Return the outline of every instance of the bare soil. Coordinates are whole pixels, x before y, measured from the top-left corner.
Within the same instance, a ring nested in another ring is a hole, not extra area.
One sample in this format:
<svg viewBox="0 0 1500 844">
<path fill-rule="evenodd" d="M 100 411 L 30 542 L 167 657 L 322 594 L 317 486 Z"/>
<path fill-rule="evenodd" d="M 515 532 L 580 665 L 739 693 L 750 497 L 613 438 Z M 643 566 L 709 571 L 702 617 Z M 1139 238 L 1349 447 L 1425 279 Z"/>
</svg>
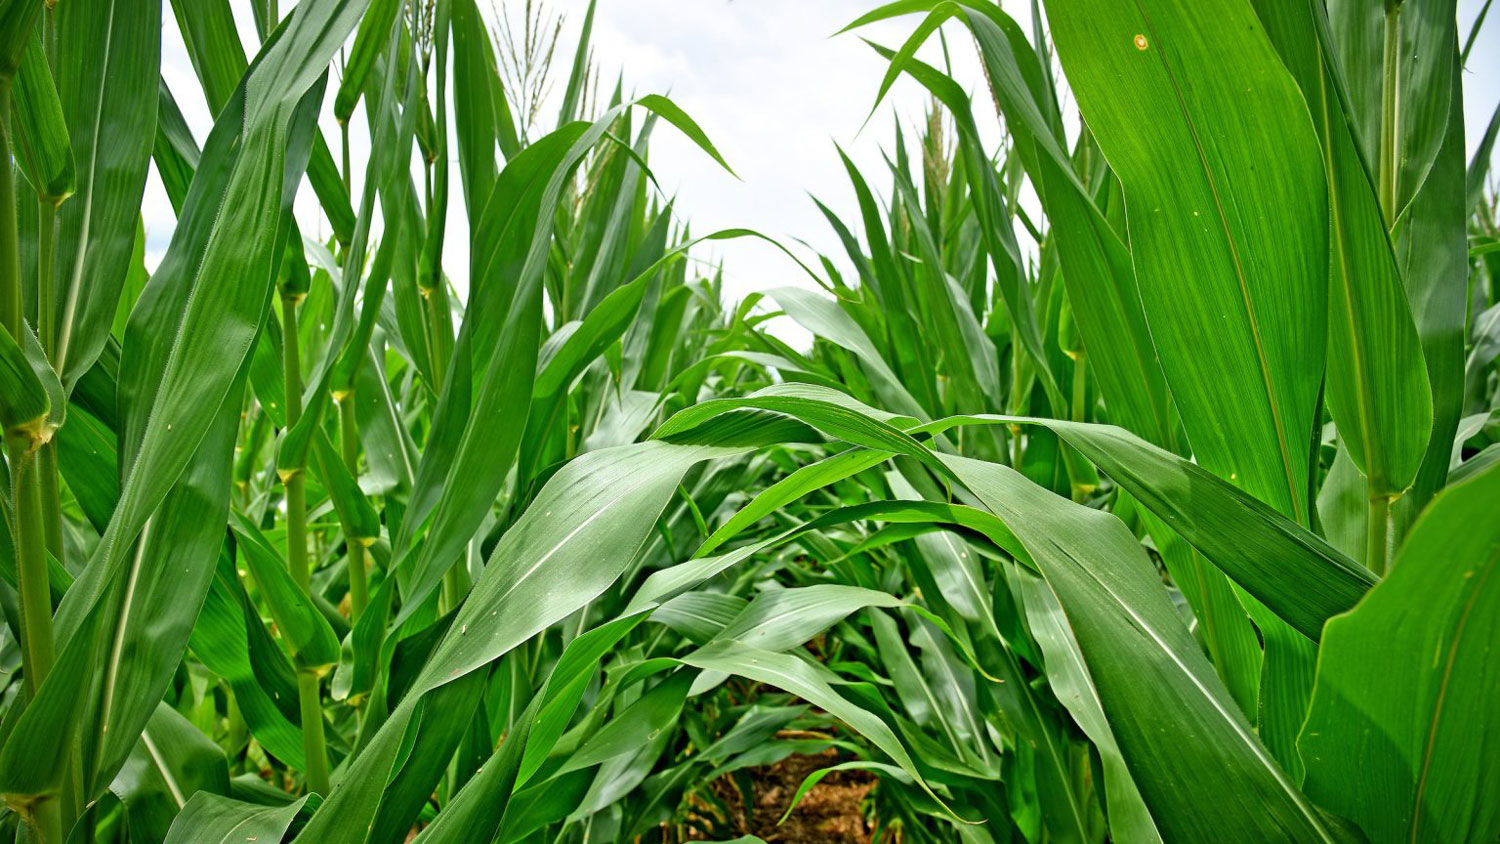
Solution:
<svg viewBox="0 0 1500 844">
<path fill-rule="evenodd" d="M 730 809 L 736 834 L 753 834 L 772 844 L 871 844 L 870 827 L 864 815 L 863 804 L 865 797 L 877 782 L 877 776 L 867 771 L 837 771 L 829 774 L 808 792 L 784 823 L 777 825 L 800 785 L 812 772 L 838 764 L 842 760 L 833 748 L 814 755 L 794 754 L 773 765 L 749 769 L 754 788 L 753 817 L 746 819 L 741 796 L 732 779 L 726 776 L 713 784 L 718 797 Z"/>
</svg>

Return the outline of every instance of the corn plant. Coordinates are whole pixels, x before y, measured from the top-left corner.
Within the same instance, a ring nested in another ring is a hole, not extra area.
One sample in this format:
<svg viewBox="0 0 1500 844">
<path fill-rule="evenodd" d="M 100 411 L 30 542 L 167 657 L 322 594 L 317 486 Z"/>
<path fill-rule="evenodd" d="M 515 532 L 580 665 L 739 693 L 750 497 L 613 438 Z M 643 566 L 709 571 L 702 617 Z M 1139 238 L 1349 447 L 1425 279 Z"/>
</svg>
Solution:
<svg viewBox="0 0 1500 844">
<path fill-rule="evenodd" d="M 1457 29 L 1454 2 L 1049 1 L 1030 32 L 986 0 L 890 3 L 850 24 L 923 15 L 870 90 L 877 104 L 904 74 L 932 95 L 925 126 L 895 129 L 881 173 L 862 172 L 839 150 L 857 216 L 819 203 L 844 253 L 794 263 L 809 281 L 730 302 L 699 244 L 757 232 L 695 234 L 650 172 L 655 131 L 679 131 L 728 169 L 716 146 L 673 100 L 600 87 L 590 51 L 592 2 L 571 48 L 534 6 L 502 12 L 498 38 L 474 0 L 261 0 L 253 5 L 259 42 L 246 50 L 227 0 L 0 1 L 0 404 L 8 477 L 0 542 L 0 834 L 25 842 L 566 842 L 751 840 L 774 823 L 754 801 L 757 771 L 793 756 L 826 753 L 876 781 L 863 809 L 872 841 L 1493 841 L 1499 833 L 1500 479 L 1496 210 L 1487 178 L 1497 119 L 1465 163 L 1461 68 L 1481 40 Z M 140 203 L 154 167 L 178 220 L 161 263 L 148 272 Z M 935 33 L 973 43 L 985 77 L 966 81 L 915 56 Z M 182 32 L 201 91 L 172 90 L 159 75 L 164 15 Z M 215 121 L 201 147 L 182 116 L 181 96 L 202 97 Z M 468 220 L 469 266 L 455 270 L 448 209 Z M 766 327 L 784 314 L 815 337 L 799 349 Z M 787 814 L 820 787 L 821 769 L 789 797 Z M 319 219 L 292 212 L 301 190 L 317 198 Z M 999 120 L 1005 141 L 988 147 L 985 120 Z"/>
</svg>

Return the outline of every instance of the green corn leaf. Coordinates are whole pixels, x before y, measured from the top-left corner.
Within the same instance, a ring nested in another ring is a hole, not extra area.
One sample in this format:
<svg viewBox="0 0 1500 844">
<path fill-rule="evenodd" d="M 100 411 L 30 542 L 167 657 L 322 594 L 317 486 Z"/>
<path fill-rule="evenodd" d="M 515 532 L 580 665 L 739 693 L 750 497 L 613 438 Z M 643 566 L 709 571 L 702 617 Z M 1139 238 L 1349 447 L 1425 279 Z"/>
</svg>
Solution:
<svg viewBox="0 0 1500 844">
<path fill-rule="evenodd" d="M 20 68 L 23 54 L 42 6 L 33 0 L 5 0 L 0 6 L 0 79 L 10 81 Z"/>
<path fill-rule="evenodd" d="M 1127 765 L 1164 840 L 1211 837 L 1226 825 L 1259 838 L 1317 841 L 1341 840 L 1265 749 L 1154 580 L 1156 576 L 1140 547 L 1118 519 L 1055 497 L 1006 467 L 946 455 L 941 459 L 1025 543 L 1067 616 Z M 1196 738 L 1185 743 L 1150 726 L 1160 712 L 1173 711 L 1176 725 Z"/>
<path fill-rule="evenodd" d="M 126 823 L 131 836 L 146 840 L 163 840 L 188 799 L 197 794 L 227 796 L 229 789 L 228 769 L 223 751 L 186 718 L 163 703 L 157 709 L 130 758 L 110 786 L 110 791 L 125 805 Z"/>
<path fill-rule="evenodd" d="M 28 447 L 41 440 L 51 406 L 51 397 L 31 359 L 8 330 L 0 326 L 0 423 L 3 427 L 7 445 L 16 442 Z"/>
<path fill-rule="evenodd" d="M 1389 7 L 1353 2 L 1335 2 L 1328 5 L 1334 48 L 1347 77 L 1350 107 L 1349 112 L 1364 157 L 1374 172 L 1391 174 L 1376 180 L 1382 187 L 1388 225 L 1401 215 L 1425 182 L 1446 136 L 1455 68 L 1450 58 L 1457 53 L 1456 0 L 1412 0 Z M 1386 79 L 1390 77 L 1394 116 L 1387 118 Z M 1388 32 L 1393 50 L 1387 58 Z"/>
<path fill-rule="evenodd" d="M 1483 841 L 1500 832 L 1500 779 L 1486 760 L 1495 725 L 1492 712 L 1500 693 L 1500 672 L 1492 643 L 1500 625 L 1499 531 L 1492 516 L 1500 485 L 1500 472 L 1491 468 L 1441 492 L 1410 532 L 1389 575 L 1349 612 L 1330 621 L 1326 632 L 1312 705 L 1299 741 L 1307 766 L 1307 791 L 1313 798 L 1356 821 L 1373 840 L 1435 841 Z"/>
<path fill-rule="evenodd" d="M 1058 52 L 1085 118 L 1124 188 L 1134 264 L 1147 324 L 1198 462 L 1300 522 L 1308 520 L 1308 447 L 1321 373 L 1305 364 L 1308 350 L 1322 348 L 1326 326 L 1327 198 L 1315 134 L 1303 99 L 1248 6 L 1229 4 L 1223 8 L 1165 0 L 1128 6 L 1100 3 L 1051 3 L 1047 8 Z M 1273 162 L 1262 158 L 1263 149 L 1279 150 Z"/>
<path fill-rule="evenodd" d="M 472 376 L 477 388 L 468 419 L 492 419 L 500 407 L 525 407 L 534 385 L 542 300 L 541 278 L 549 230 L 546 225 L 512 225 L 514 207 L 507 207 L 512 198 L 501 195 L 499 182 L 494 192 L 501 202 L 495 211 L 485 210 L 514 242 L 510 258 L 524 258 L 520 277 L 498 333 L 472 340 L 478 358 Z M 527 418 L 523 411 L 498 431 L 454 424 L 439 459 L 452 461 L 453 468 L 435 462 L 431 472 L 418 474 L 419 493 L 426 479 L 441 471 L 448 476 L 446 494 L 420 503 L 432 507 L 432 528 L 414 565 L 420 586 L 417 594 L 435 587 L 454 550 L 477 527 L 515 457 Z M 567 176 L 627 106 L 619 106 L 587 128 L 574 126 L 558 134 L 558 143 L 534 160 L 542 166 L 522 171 L 540 191 L 538 198 L 542 218 L 547 220 L 558 202 Z M 498 279 L 484 283 L 505 266 L 491 254 L 473 276 L 476 286 L 498 287 Z M 666 108 L 669 102 L 645 97 L 638 103 L 653 110 Z M 445 393 L 446 414 L 459 413 L 451 390 Z M 708 142 L 700 133 L 687 132 L 701 147 Z M 454 367 L 466 364 L 467 351 L 459 351 Z M 483 300 L 476 296 L 471 308 L 483 307 Z M 416 519 L 424 518 L 426 509 L 417 509 Z M 459 350 L 469 348 L 460 337 Z M 703 148 L 717 158 L 711 146 Z"/>
<path fill-rule="evenodd" d="M 80 4 L 63 5 L 56 10 L 58 91 L 72 144 L 77 183 L 74 197 L 59 208 L 53 298 L 55 305 L 52 358 L 69 391 L 98 356 L 110 332 L 135 240 L 141 201 L 156 134 L 158 62 L 161 35 L 160 4 L 138 0 L 113 0 L 101 7 L 85 8 Z"/>
<path fill-rule="evenodd" d="M 921 406 L 912 396 L 881 355 L 865 332 L 846 314 L 825 298 L 799 288 L 778 288 L 770 293 L 788 315 L 816 336 L 823 337 L 854 353 L 877 381 L 876 389 L 884 404 L 904 414 L 918 418 L 927 418 Z"/>
<path fill-rule="evenodd" d="M 309 120 L 295 121 L 305 94 L 322 76 L 317 61 L 336 49 L 340 28 L 352 26 L 359 6 L 336 1 L 305 6 L 268 44 L 210 138 L 174 242 L 145 295 L 164 308 L 162 325 L 131 324 L 144 349 L 140 358 L 128 358 L 121 387 L 131 393 L 132 422 L 122 434 L 123 476 L 121 503 L 91 568 L 99 573 L 101 587 L 119 567 L 134 537 L 196 450 L 250 351 L 264 313 L 285 235 L 288 171 L 300 174 L 296 161 L 307 154 Z M 240 155 L 249 143 L 263 139 L 279 154 L 259 159 Z M 79 590 L 76 612 L 86 613 L 93 603 L 92 590 Z M 225 285 L 214 282 L 244 273 L 250 276 L 244 284 Z M 65 606 L 58 619 L 64 630 L 77 621 Z M 265 76 L 278 79 L 282 84 L 265 88 L 250 83 Z"/>
<path fill-rule="evenodd" d="M 71 195 L 75 189 L 74 159 L 62 107 L 39 36 L 33 35 L 24 52 L 12 95 L 19 155 L 18 162 L 41 202 L 55 206 Z"/>
<path fill-rule="evenodd" d="M 1396 496 L 1412 484 L 1425 451 L 1433 413 L 1432 397 L 1421 345 L 1381 212 L 1376 185 L 1356 143 L 1355 129 L 1346 115 L 1342 73 L 1329 71 L 1318 45 L 1319 26 L 1311 6 L 1303 4 L 1270 5 L 1261 9 L 1261 19 L 1307 99 L 1324 153 L 1331 209 L 1327 402 L 1352 459 L 1368 479 L 1370 496 Z"/>
<path fill-rule="evenodd" d="M 163 79 L 159 81 L 158 92 L 157 136 L 153 149 L 153 160 L 175 213 L 180 214 L 200 159 L 200 152 L 177 101 Z"/>
<path fill-rule="evenodd" d="M 1110 827 L 1114 837 L 1123 841 L 1160 841 L 1161 837 L 1123 758 L 1101 704 L 1077 640 L 1056 597 L 1041 579 L 1022 575 L 1024 602 L 1031 627 L 1045 656 L 1049 680 L 1059 699 L 1098 748 L 1101 756 Z"/>
<path fill-rule="evenodd" d="M 266 603 L 292 658 L 300 669 L 316 670 L 337 663 L 339 654 L 338 639 L 328 622 L 319 612 L 305 591 L 293 581 L 282 555 L 256 528 L 241 516 L 236 515 L 231 524 L 248 571 Z"/>
<path fill-rule="evenodd" d="M 226 546 L 219 558 L 214 577 L 190 639 L 193 654 L 230 685 L 250 733 L 270 752 L 300 770 L 306 766 L 300 729 L 293 721 L 297 714 L 295 669 L 265 627 L 246 592 Z"/>
<path fill-rule="evenodd" d="M 580 118 L 581 102 L 588 76 L 591 45 L 591 36 L 596 4 L 596 0 L 590 0 L 583 20 L 582 27 L 568 79 L 557 123 L 560 126 Z"/>
<path fill-rule="evenodd" d="M 879 717 L 840 695 L 830 681 L 834 679 L 828 669 L 789 654 L 780 654 L 763 650 L 732 640 L 720 640 L 691 653 L 683 660 L 688 664 L 702 669 L 734 674 L 784 689 L 828 711 L 870 740 L 916 780 L 933 799 L 942 804 L 918 771 L 915 762 L 897 737 Z"/>
<path fill-rule="evenodd" d="M 833 584 L 823 584 L 799 588 L 776 590 L 760 595 L 726 625 L 714 639 L 720 641 L 730 640 L 765 651 L 782 652 L 808 641 L 854 612 L 869 607 L 899 607 L 905 602 L 889 594 L 863 588 Z"/>
<path fill-rule="evenodd" d="M 603 592 L 624 570 L 689 467 L 706 458 L 741 453 L 742 447 L 678 446 L 654 442 L 592 452 L 566 465 L 548 484 L 496 547 L 487 566 L 401 704 L 331 793 L 328 803 L 303 833 L 306 841 L 358 840 L 353 832 L 369 823 L 415 701 L 428 691 L 491 662 Z"/>
<path fill-rule="evenodd" d="M 391 31 L 403 6 L 402 0 L 372 0 L 368 11 L 361 20 L 355 39 L 345 58 L 344 69 L 334 101 L 334 115 L 340 124 L 347 124 L 371 77 L 377 58 L 389 43 Z"/>
<path fill-rule="evenodd" d="M 506 162 L 515 157 L 520 151 L 514 120 L 500 81 L 495 54 L 475 0 L 454 0 L 452 12 L 454 72 L 454 113 L 460 170 L 464 188 L 465 204 L 471 219 L 478 219 L 498 174 L 495 158 L 496 141 Z"/>
<path fill-rule="evenodd" d="M 287 170 L 300 174 L 299 158 L 305 158 L 315 99 L 303 96 L 322 76 L 321 68 L 359 12 L 357 6 L 331 2 L 306 5 L 270 40 L 211 138 L 176 236 L 133 327 L 142 327 L 160 316 L 169 328 L 146 333 L 156 344 L 131 361 L 132 421 L 121 434 L 123 484 L 120 501 L 96 553 L 56 613 L 56 629 L 63 660 L 94 664 L 95 632 L 106 631 L 103 694 L 91 703 L 89 723 L 110 740 L 111 749 L 100 748 L 97 771 L 84 773 L 104 780 L 84 787 L 102 788 L 129 751 L 155 704 L 155 694 L 117 694 L 117 681 L 132 689 L 160 689 L 159 658 L 172 667 L 180 656 L 199 599 L 175 600 L 172 617 L 180 632 L 164 639 L 149 671 L 120 672 L 126 642 L 143 635 L 149 616 L 141 608 L 166 599 L 164 587 L 135 593 L 125 585 L 143 580 L 163 587 L 170 578 L 169 557 L 133 553 L 139 544 L 154 540 L 147 524 L 155 517 L 182 527 L 155 534 L 171 547 L 180 533 L 200 538 L 220 530 L 213 520 L 193 511 L 205 500 L 192 491 L 179 508 L 167 499 L 181 478 L 187 491 L 229 453 L 211 447 L 193 464 L 218 419 L 236 420 L 237 414 L 220 413 L 227 404 L 237 409 L 242 365 L 255 337 L 267 299 L 289 199 Z M 48 753 L 31 753 L 33 788 L 45 789 L 57 782 L 66 741 L 56 740 Z M 64 700 L 84 701 L 77 689 L 94 673 L 77 669 L 50 673 L 46 681 Z M 49 726 L 34 728 L 33 737 L 79 728 L 66 706 L 28 709 Z M 261 283 L 223 285 L 223 277 L 265 269 Z M 103 622 L 105 598 L 119 588 L 132 600 L 114 604 L 109 622 Z M 274 155 L 243 157 L 244 145 L 257 146 L 263 141 Z M 198 560 L 199 538 L 183 544 L 182 553 Z M 211 555 L 197 572 L 212 571 Z M 207 585 L 207 576 L 199 576 L 198 596 Z M 228 492 L 220 479 L 214 497 Z"/>
<path fill-rule="evenodd" d="M 1449 443 L 1464 412 L 1463 357 L 1467 293 L 1465 245 L 1465 209 L 1455 200 L 1464 182 L 1464 132 L 1460 73 L 1451 75 L 1454 88 L 1445 138 L 1427 177 L 1393 230 L 1395 248 L 1424 352 L 1433 399 L 1433 424 L 1427 452 L 1411 492 L 1397 503 L 1396 520 L 1400 536 L 1447 480 Z"/>
<path fill-rule="evenodd" d="M 1305 636 L 1316 641 L 1326 620 L 1353 607 L 1375 582 L 1374 577 L 1327 542 L 1191 462 L 1156 447 L 1117 427 L 1018 417 L 969 417 L 968 421 L 1015 421 L 1042 425 L 1058 433 L 1229 576 Z M 917 428 L 917 432 L 963 423 L 960 417 Z"/>
<path fill-rule="evenodd" d="M 262 806 L 201 792 L 192 797 L 174 822 L 165 840 L 165 844 L 186 844 L 192 843 L 226 844 L 243 841 L 279 841 L 298 818 L 317 808 L 317 795 L 304 796 L 285 806 Z"/>
</svg>

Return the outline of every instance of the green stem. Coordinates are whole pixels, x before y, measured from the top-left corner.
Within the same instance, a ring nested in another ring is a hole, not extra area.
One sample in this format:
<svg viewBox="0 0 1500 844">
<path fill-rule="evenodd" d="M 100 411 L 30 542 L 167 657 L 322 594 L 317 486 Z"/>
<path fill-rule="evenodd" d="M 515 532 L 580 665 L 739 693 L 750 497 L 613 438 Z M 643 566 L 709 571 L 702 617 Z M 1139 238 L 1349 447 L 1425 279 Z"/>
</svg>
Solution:
<svg viewBox="0 0 1500 844">
<path fill-rule="evenodd" d="M 238 703 L 237 698 L 230 689 L 225 689 L 227 741 L 229 747 L 237 750 L 246 746 L 250 737 L 249 728 Z"/>
<path fill-rule="evenodd" d="M 299 699 L 305 755 L 305 774 L 308 789 L 326 796 L 329 792 L 329 768 L 323 727 L 319 680 L 317 674 L 299 670 Z M 307 551 L 305 473 L 301 467 L 295 467 L 282 474 L 286 495 L 288 567 L 295 582 L 311 597 L 310 566 Z M 297 312 L 300 295 L 282 292 L 283 339 L 283 368 L 288 430 L 296 425 L 302 416 L 302 389 Z"/>
<path fill-rule="evenodd" d="M 11 529 L 15 547 L 24 687 L 28 699 L 34 699 L 55 660 L 45 522 L 39 464 L 31 442 L 12 441 L 8 449 L 15 523 Z M 17 208 L 10 134 L 11 76 L 0 77 L 0 323 L 19 343 L 25 326 L 21 290 Z M 29 838 L 41 844 L 59 844 L 63 841 L 60 802 L 55 796 L 44 796 L 25 812 Z"/>
<path fill-rule="evenodd" d="M 1388 228 L 1395 223 L 1400 151 L 1400 124 L 1399 99 L 1401 46 L 1400 21 L 1401 0 L 1386 0 L 1384 30 L 1382 97 L 1382 114 L 1379 143 L 1378 185 L 1379 201 Z"/>
<path fill-rule="evenodd" d="M 456 561 L 445 571 L 442 582 L 440 597 L 440 610 L 445 613 L 456 608 L 467 593 L 471 585 L 467 567 L 467 550 L 464 557 Z"/>
<path fill-rule="evenodd" d="M 24 815 L 27 821 L 30 840 L 36 844 L 61 844 L 63 840 L 61 829 L 61 811 L 59 798 L 50 795 L 39 798 L 39 802 L 33 804 Z"/>
<path fill-rule="evenodd" d="M 289 570 L 296 582 L 306 591 L 310 587 L 310 567 L 307 556 L 306 533 L 305 476 L 300 466 L 285 471 L 282 478 L 286 493 L 288 558 Z M 302 415 L 302 392 L 297 307 L 300 296 L 282 294 L 283 336 L 283 368 L 287 426 L 288 431 L 296 426 Z"/>
<path fill-rule="evenodd" d="M 359 472 L 359 457 L 360 447 L 354 401 L 354 394 L 352 388 L 335 395 L 339 410 L 339 434 L 342 459 L 347 470 L 357 479 Z"/>
<path fill-rule="evenodd" d="M 1372 492 L 1369 501 L 1366 528 L 1366 565 L 1378 576 L 1384 576 L 1387 570 L 1387 543 L 1390 509 L 1390 498 L 1383 494 Z"/>
<path fill-rule="evenodd" d="M 55 655 L 52 626 L 52 610 L 37 456 L 24 445 L 12 443 L 9 454 L 13 485 L 17 568 L 21 621 L 23 670 L 28 698 L 34 698 L 54 662 Z"/>
<path fill-rule="evenodd" d="M 1087 393 L 1086 384 L 1086 359 L 1084 351 L 1081 347 L 1077 352 L 1074 361 L 1071 402 L 1071 419 L 1075 422 L 1084 422 L 1086 413 L 1086 397 Z"/>
<path fill-rule="evenodd" d="M 55 661 L 55 649 L 52 627 L 52 608 L 45 541 L 40 460 L 36 452 L 14 443 L 10 450 L 10 464 L 14 485 L 16 553 L 20 611 L 22 663 L 27 700 L 35 699 Z M 46 844 L 62 841 L 62 802 L 58 794 L 41 797 L 28 812 L 28 821 L 33 839 Z"/>
<path fill-rule="evenodd" d="M 424 196 L 425 200 L 424 209 L 431 209 L 433 206 L 433 162 L 425 156 L 423 157 L 424 171 Z M 424 80 L 424 91 L 425 89 L 425 78 Z"/>
<path fill-rule="evenodd" d="M 351 623 L 360 618 L 368 605 L 368 578 L 366 549 L 362 538 L 346 537 L 348 552 L 350 604 L 351 610 L 350 617 Z"/>
<path fill-rule="evenodd" d="M 1009 403 L 1011 413 L 1015 415 L 1025 415 L 1020 396 L 1023 378 L 1020 347 L 1018 342 L 1012 349 L 1011 385 Z M 1015 425 L 1008 426 L 1011 436 L 1011 466 L 1017 470 L 1021 468 L 1024 455 L 1024 446 L 1020 425 Z"/>
<path fill-rule="evenodd" d="M 296 311 L 302 297 L 298 294 L 282 293 L 283 355 L 283 368 L 287 423 L 288 428 L 294 427 L 300 420 L 302 413 L 302 384 L 300 360 L 298 318 Z"/>
<path fill-rule="evenodd" d="M 1075 422 L 1085 422 L 1087 387 L 1085 351 L 1080 347 L 1073 356 L 1074 360 L 1070 409 L 1070 419 Z M 1072 500 L 1082 503 L 1086 498 L 1088 492 L 1087 485 L 1080 476 L 1082 456 L 1065 444 L 1060 444 L 1066 457 L 1066 467 L 1069 474 Z"/>
<path fill-rule="evenodd" d="M 305 591 L 311 594 L 309 558 L 307 552 L 305 474 L 300 468 L 285 472 L 283 479 L 286 493 L 288 557 L 288 568 L 295 582 Z"/>
<path fill-rule="evenodd" d="M 345 536 L 348 560 L 351 621 L 358 619 L 368 605 L 367 556 L 363 537 Z M 338 396 L 340 444 L 344 463 L 351 476 L 357 480 L 359 476 L 359 443 L 353 393 L 351 389 Z"/>
<path fill-rule="evenodd" d="M 57 208 L 51 199 L 43 197 L 38 199 L 38 248 L 37 259 L 38 267 L 37 290 L 37 324 L 40 343 L 49 361 L 56 361 L 56 331 L 53 300 L 54 286 L 52 282 L 54 253 L 54 239 Z"/>
<path fill-rule="evenodd" d="M 235 483 L 241 495 L 241 501 L 247 504 L 252 498 L 250 483 L 257 467 L 257 458 L 265 433 L 266 427 L 269 423 L 267 414 L 262 409 L 252 406 L 246 411 L 251 414 L 249 432 L 243 441 L 243 449 L 239 457 L 235 473 Z"/>
<path fill-rule="evenodd" d="M 298 679 L 300 711 L 306 761 L 305 779 L 307 790 L 327 797 L 331 790 L 320 694 L 320 679 L 317 673 L 305 669 L 298 672 Z"/>
<path fill-rule="evenodd" d="M 349 142 L 349 129 L 346 121 L 340 123 L 342 146 L 342 175 L 346 194 L 352 194 L 351 179 L 350 147 Z"/>
<path fill-rule="evenodd" d="M 428 326 L 430 363 L 432 368 L 434 392 L 441 393 L 446 372 L 447 358 L 447 346 L 451 339 L 451 333 L 447 332 L 448 321 L 446 317 L 447 299 L 439 277 L 436 285 L 431 287 L 423 287 L 420 291 L 424 300 Z"/>
<path fill-rule="evenodd" d="M 62 530 L 59 459 L 56 440 L 52 439 L 37 451 L 39 483 L 42 511 L 43 532 L 45 547 L 50 554 L 61 563 L 64 559 Z"/>
<path fill-rule="evenodd" d="M 40 344 L 49 362 L 56 363 L 56 331 L 53 296 L 53 267 L 57 204 L 51 197 L 39 197 L 38 201 L 37 280 L 37 323 Z M 63 560 L 62 530 L 58 454 L 55 441 L 50 441 L 40 449 L 39 465 L 44 531 L 47 549 L 59 562 Z"/>
</svg>

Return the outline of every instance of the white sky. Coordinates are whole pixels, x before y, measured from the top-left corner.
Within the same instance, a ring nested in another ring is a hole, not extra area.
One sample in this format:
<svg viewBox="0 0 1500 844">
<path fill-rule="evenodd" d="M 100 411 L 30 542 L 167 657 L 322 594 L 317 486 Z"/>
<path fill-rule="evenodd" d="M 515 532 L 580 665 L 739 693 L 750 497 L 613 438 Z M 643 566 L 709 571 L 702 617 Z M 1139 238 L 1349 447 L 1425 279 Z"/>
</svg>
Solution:
<svg viewBox="0 0 1500 844">
<path fill-rule="evenodd" d="M 896 49 L 921 19 L 910 15 L 833 38 L 833 33 L 880 2 L 876 0 L 599 0 L 594 26 L 595 59 L 607 90 L 622 72 L 627 93 L 665 93 L 697 120 L 741 178 L 737 181 L 668 125 L 660 125 L 653 138 L 650 163 L 663 190 L 677 199 L 676 210 L 700 234 L 726 227 L 750 227 L 782 240 L 808 258 L 796 238 L 839 260 L 843 249 L 808 195 L 815 195 L 853 226 L 858 209 L 834 147 L 835 141 L 848 152 L 878 191 L 889 183 L 881 154 L 891 151 L 893 119 L 912 129 L 920 128 L 928 100 L 923 88 L 902 78 L 862 132 L 886 65 L 858 36 Z M 789 284 L 810 284 L 793 263 L 770 245 L 744 240 L 716 243 L 698 254 L 724 261 L 727 291 L 732 298 Z M 1467 139 L 1471 153 L 1500 96 L 1500 19 L 1488 21 L 1464 78 Z M 172 15 L 167 13 L 163 41 L 163 73 L 201 144 L 212 123 Z M 957 23 L 947 25 L 955 78 L 977 96 L 975 112 L 994 145 L 1000 136 L 969 38 Z M 462 291 L 467 286 L 468 240 L 456 164 L 444 267 Z M 169 239 L 174 220 L 169 203 L 153 171 L 145 201 L 149 267 L 154 267 Z M 562 87 L 588 0 L 548 0 L 549 12 L 564 17 L 553 93 Z M 308 235 L 327 234 L 309 187 L 298 197 L 298 214 Z M 232 0 L 248 52 L 253 55 L 256 40 L 248 0 Z M 1460 34 L 1466 35 L 1484 0 L 1459 0 Z M 355 131 L 354 147 L 356 205 L 368 141 Z M 323 130 L 337 156 L 337 129 L 330 112 L 336 81 L 330 81 Z M 1009 0 L 1005 8 L 1030 32 L 1030 3 Z M 935 37 L 919 55 L 934 65 L 943 62 Z M 517 15 L 525 0 L 493 0 Z M 542 110 L 544 127 L 555 117 L 555 105 Z M 491 12 L 491 0 L 479 0 L 480 9 Z"/>
</svg>

